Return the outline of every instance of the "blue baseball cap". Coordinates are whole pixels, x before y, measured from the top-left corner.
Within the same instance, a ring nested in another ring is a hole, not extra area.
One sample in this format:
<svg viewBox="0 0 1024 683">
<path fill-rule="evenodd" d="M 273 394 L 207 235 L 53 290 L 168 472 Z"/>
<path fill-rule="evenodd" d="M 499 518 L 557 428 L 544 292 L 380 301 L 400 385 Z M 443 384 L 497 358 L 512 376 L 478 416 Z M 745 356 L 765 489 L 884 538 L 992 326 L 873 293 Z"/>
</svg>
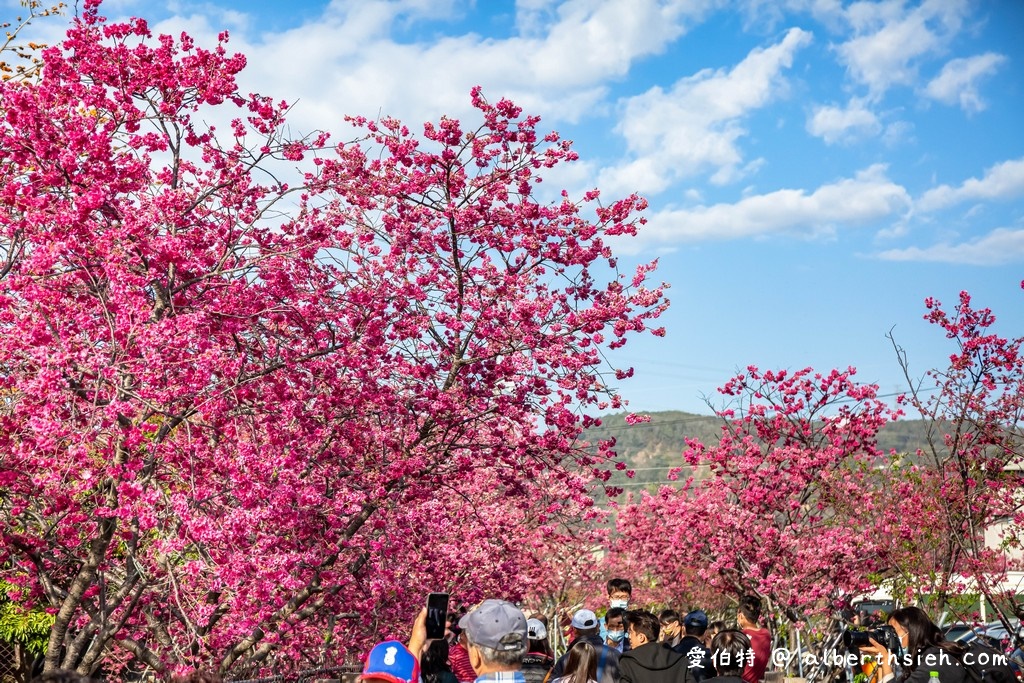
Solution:
<svg viewBox="0 0 1024 683">
<path fill-rule="evenodd" d="M 385 641 L 375 646 L 368 655 L 360 680 L 373 679 L 378 679 L 394 683 L 418 683 L 420 673 L 418 661 L 405 645 L 397 641 Z"/>
<path fill-rule="evenodd" d="M 684 627 L 692 627 L 707 628 L 709 622 L 706 613 L 702 610 L 695 610 L 688 613 L 684 618 Z"/>
</svg>

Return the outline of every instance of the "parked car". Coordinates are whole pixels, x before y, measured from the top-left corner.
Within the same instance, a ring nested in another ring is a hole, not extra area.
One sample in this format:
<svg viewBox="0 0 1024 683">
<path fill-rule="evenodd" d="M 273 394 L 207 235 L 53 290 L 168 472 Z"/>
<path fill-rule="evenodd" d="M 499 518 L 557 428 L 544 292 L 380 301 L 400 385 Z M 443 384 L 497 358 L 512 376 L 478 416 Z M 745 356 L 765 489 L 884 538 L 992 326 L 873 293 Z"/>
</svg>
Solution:
<svg viewBox="0 0 1024 683">
<path fill-rule="evenodd" d="M 954 637 L 946 636 L 948 640 L 965 643 L 969 643 L 976 638 L 981 638 L 989 646 L 1001 652 L 1006 651 L 1013 645 L 1014 637 L 1021 630 L 1020 620 L 1014 620 L 1010 623 L 1014 630 L 1009 632 L 999 620 L 980 625 L 976 625 Z"/>
<path fill-rule="evenodd" d="M 969 632 L 972 632 L 974 628 L 973 624 L 962 622 L 955 622 L 943 628 L 943 634 L 946 640 L 952 641 L 956 641 L 963 635 Z"/>
</svg>

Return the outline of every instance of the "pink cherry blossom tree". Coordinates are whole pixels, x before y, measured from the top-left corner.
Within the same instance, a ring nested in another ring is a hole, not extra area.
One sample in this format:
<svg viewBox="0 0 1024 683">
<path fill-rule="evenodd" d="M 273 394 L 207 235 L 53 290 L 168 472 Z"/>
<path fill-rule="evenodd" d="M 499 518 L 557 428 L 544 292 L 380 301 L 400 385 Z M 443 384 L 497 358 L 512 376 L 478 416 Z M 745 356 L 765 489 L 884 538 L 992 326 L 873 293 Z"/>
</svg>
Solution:
<svg viewBox="0 0 1024 683">
<path fill-rule="evenodd" d="M 336 655 L 403 626 L 427 590 L 448 589 L 468 602 L 487 594 L 527 593 L 531 553 L 515 553 L 549 530 L 564 531 L 590 507 L 589 479 L 611 456 L 607 443 L 594 454 L 578 440 L 594 409 L 622 404 L 612 387 L 602 354 L 647 329 L 667 304 L 661 288 L 645 285 L 654 263 L 621 274 L 604 237 L 635 234 L 645 202 L 636 196 L 604 203 L 597 191 L 547 202 L 535 196 L 543 172 L 576 158 L 570 146 L 506 100 L 491 104 L 474 89 L 475 124 L 444 118 L 414 135 L 396 120 L 351 120 L 364 134 L 357 142 L 329 145 L 325 133 L 294 141 L 284 137 L 285 103 L 239 92 L 234 78 L 246 62 L 220 44 L 205 50 L 186 35 L 153 37 L 143 19 L 111 25 L 88 0 L 61 44 L 43 51 L 41 76 L 0 85 L 0 463 L 0 578 L 17 587 L 10 596 L 24 605 L 46 605 L 55 617 L 45 657 L 45 669 L 170 671 L 200 666 L 226 671 L 287 661 L 327 649 Z M 238 112 L 225 131 L 200 124 L 210 110 Z M 297 183 L 279 181 L 286 165 L 297 170 Z"/>
<path fill-rule="evenodd" d="M 876 387 L 855 384 L 852 370 L 821 376 L 806 370 L 792 374 L 749 369 L 720 390 L 734 403 L 719 413 L 727 420 L 719 443 L 708 446 L 692 440 L 683 456 L 694 472 L 681 488 L 667 487 L 629 502 L 619 520 L 614 566 L 645 572 L 653 583 L 696 595 L 709 586 L 725 594 L 758 593 L 779 613 L 795 621 L 831 608 L 838 600 L 876 587 L 888 579 L 908 601 L 927 596 L 933 609 L 949 608 L 951 595 L 976 594 L 991 604 L 1009 629 L 1016 598 L 1004 583 L 1008 571 L 1020 569 L 1024 501 L 1021 497 L 1021 438 L 1019 425 L 1024 407 L 1024 358 L 1020 354 L 1023 338 L 1005 338 L 992 332 L 996 319 L 990 310 L 975 308 L 966 292 L 952 311 L 929 298 L 926 317 L 954 344 L 948 367 L 929 371 L 923 379 L 910 376 L 906 352 L 893 341 L 912 391 L 899 399 L 898 413 L 887 408 L 876 398 Z M 878 429 L 905 410 L 927 422 L 927 442 L 913 453 L 881 453 L 876 444 Z"/>
<path fill-rule="evenodd" d="M 908 470 L 914 486 L 904 485 L 899 508 L 912 527 L 903 531 L 903 553 L 894 554 L 890 563 L 899 569 L 899 577 L 910 593 L 933 594 L 940 610 L 952 594 L 971 592 L 988 601 L 1009 630 L 1017 591 L 1003 587 L 1009 571 L 1022 569 L 1020 546 L 1024 540 L 1024 500 L 1021 496 L 1022 439 L 1019 425 L 1024 413 L 1024 356 L 1020 355 L 1024 337 L 1006 338 L 992 332 L 996 319 L 990 309 L 973 307 L 969 293 L 962 291 L 955 307 L 949 309 L 933 298 L 926 300 L 926 320 L 940 328 L 953 346 L 948 367 L 931 370 L 923 378 L 910 375 L 908 353 L 893 340 L 894 347 L 912 390 L 900 400 L 910 414 L 928 423 L 927 441 L 915 453 L 916 464 Z"/>
<path fill-rule="evenodd" d="M 644 493 L 625 507 L 619 517 L 617 555 L 649 568 L 647 573 L 660 585 L 685 587 L 699 581 L 725 595 L 755 594 L 765 598 L 772 618 L 799 622 L 814 614 L 829 611 L 838 599 L 871 587 L 869 575 L 878 569 L 876 546 L 885 539 L 866 531 L 857 520 L 877 514 L 868 495 L 878 466 L 886 461 L 876 444 L 877 430 L 897 415 L 876 397 L 876 386 L 856 384 L 853 370 L 817 374 L 810 370 L 772 372 L 750 367 L 719 390 L 732 402 L 718 413 L 725 421 L 719 443 L 707 445 L 690 439 L 683 457 L 693 472 L 680 487 L 663 486 L 657 493 Z"/>
</svg>

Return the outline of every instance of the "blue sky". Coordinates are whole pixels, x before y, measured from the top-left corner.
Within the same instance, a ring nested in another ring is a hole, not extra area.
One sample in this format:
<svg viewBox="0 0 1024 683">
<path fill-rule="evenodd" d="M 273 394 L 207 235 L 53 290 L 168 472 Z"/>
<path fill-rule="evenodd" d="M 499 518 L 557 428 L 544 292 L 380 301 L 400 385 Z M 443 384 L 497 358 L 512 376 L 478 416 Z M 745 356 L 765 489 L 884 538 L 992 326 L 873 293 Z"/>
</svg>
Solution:
<svg viewBox="0 0 1024 683">
<path fill-rule="evenodd" d="M 343 114 L 393 114 L 412 126 L 443 115 L 470 116 L 468 91 L 478 83 L 490 101 L 509 96 L 574 143 L 582 160 L 549 181 L 576 194 L 597 186 L 606 198 L 638 192 L 649 198 L 648 225 L 638 240 L 618 245 L 627 262 L 661 259 L 657 277 L 671 284 L 666 337 L 630 343 L 614 358 L 636 367 L 636 377 L 620 386 L 635 411 L 678 409 L 708 413 L 702 396 L 710 396 L 738 368 L 857 367 L 860 380 L 878 383 L 885 394 L 906 388 L 887 333 L 891 329 L 906 349 L 915 375 L 942 363 L 952 348 L 922 320 L 927 295 L 952 305 L 961 289 L 995 311 L 1002 335 L 1024 336 L 1024 49 L 1024 4 L 1018 0 L 847 3 L 834 0 L 447 0 L 271 1 L 107 0 L 103 12 L 112 18 L 144 15 L 160 33 L 186 30 L 209 46 L 224 28 L 249 61 L 242 88 L 296 103 L 290 122 L 295 131 L 339 130 Z M 60 27 L 51 22 L 38 30 L 47 35 Z"/>
</svg>

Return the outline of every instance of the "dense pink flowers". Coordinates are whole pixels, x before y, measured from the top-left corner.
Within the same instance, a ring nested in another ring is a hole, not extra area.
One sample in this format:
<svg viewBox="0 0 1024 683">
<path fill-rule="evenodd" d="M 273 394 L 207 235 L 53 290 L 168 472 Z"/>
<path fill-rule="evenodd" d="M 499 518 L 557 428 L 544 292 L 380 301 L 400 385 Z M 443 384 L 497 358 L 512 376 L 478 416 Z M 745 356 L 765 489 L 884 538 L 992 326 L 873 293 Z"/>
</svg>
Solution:
<svg viewBox="0 0 1024 683">
<path fill-rule="evenodd" d="M 822 613 L 887 579 L 907 600 L 924 593 L 942 600 L 966 587 L 981 593 L 1007 617 L 1012 600 L 1001 584 L 1009 570 L 1018 570 L 1024 520 L 1020 501 L 1022 452 L 1019 425 L 1024 415 L 1024 357 L 1020 352 L 1022 339 L 1005 339 L 991 332 L 995 319 L 988 309 L 973 309 L 969 295 L 962 293 L 957 307 L 950 312 L 932 297 L 925 301 L 926 316 L 956 346 L 948 368 L 932 370 L 924 379 L 906 376 L 914 391 L 897 399 L 898 413 L 876 397 L 877 387 L 854 382 L 854 369 L 818 374 L 809 369 L 762 371 L 753 365 L 724 384 L 720 391 L 729 401 L 719 412 L 726 422 L 716 443 L 689 440 L 682 456 L 689 474 L 683 486 L 642 494 L 621 508 L 618 520 L 619 537 L 610 560 L 613 567 L 659 587 L 670 602 L 702 595 L 707 603 L 748 592 L 762 595 L 776 620 L 800 621 L 808 614 Z M 915 453 L 882 453 L 875 442 L 879 429 L 905 410 L 928 423 L 930 436 Z M 906 352 L 896 345 L 897 359 L 906 368 Z M 673 468 L 667 478 L 676 481 L 685 468 Z"/>
<path fill-rule="evenodd" d="M 650 266 L 620 274 L 602 236 L 635 231 L 643 199 L 540 202 L 533 194 L 539 171 L 576 158 L 569 145 L 506 100 L 490 105 L 477 88 L 472 94 L 480 122 L 439 121 L 414 138 L 398 121 L 357 119 L 367 138 L 327 148 L 324 134 L 297 141 L 283 138 L 284 103 L 239 93 L 234 78 L 246 61 L 221 45 L 206 51 L 187 37 L 152 36 L 144 20 L 108 25 L 89 1 L 62 44 L 47 50 L 40 80 L 0 85 L 0 483 L 0 576 L 20 587 L 18 601 L 51 606 L 58 617 L 45 665 L 90 671 L 129 661 L 158 670 L 203 665 L 225 669 L 326 649 L 335 655 L 401 625 L 429 589 L 455 589 L 459 601 L 532 589 L 558 590 L 541 564 L 557 545 L 582 556 L 593 549 L 591 475 L 607 470 L 610 443 L 592 452 L 578 441 L 589 410 L 622 402 L 603 382 L 602 338 L 612 348 L 649 327 L 667 304 L 661 287 L 645 285 Z M 211 105 L 238 111 L 229 136 L 219 137 L 199 122 Z"/>
<path fill-rule="evenodd" d="M 617 551 L 623 558 L 633 555 L 637 564 L 658 576 L 660 582 L 684 592 L 702 583 L 724 594 L 755 593 L 769 597 L 771 606 L 801 617 L 827 606 L 833 598 L 869 588 L 867 574 L 878 566 L 873 555 L 875 539 L 845 514 L 860 497 L 869 479 L 868 467 L 883 460 L 874 440 L 879 428 L 896 415 L 875 397 L 875 388 L 854 383 L 853 371 L 816 374 L 808 368 L 797 372 L 761 370 L 751 367 L 725 384 L 720 391 L 731 399 L 719 443 L 706 445 L 691 439 L 683 456 L 692 473 L 680 489 L 663 488 L 659 494 L 643 494 L 625 508 L 619 518 L 620 543 Z"/>
</svg>

